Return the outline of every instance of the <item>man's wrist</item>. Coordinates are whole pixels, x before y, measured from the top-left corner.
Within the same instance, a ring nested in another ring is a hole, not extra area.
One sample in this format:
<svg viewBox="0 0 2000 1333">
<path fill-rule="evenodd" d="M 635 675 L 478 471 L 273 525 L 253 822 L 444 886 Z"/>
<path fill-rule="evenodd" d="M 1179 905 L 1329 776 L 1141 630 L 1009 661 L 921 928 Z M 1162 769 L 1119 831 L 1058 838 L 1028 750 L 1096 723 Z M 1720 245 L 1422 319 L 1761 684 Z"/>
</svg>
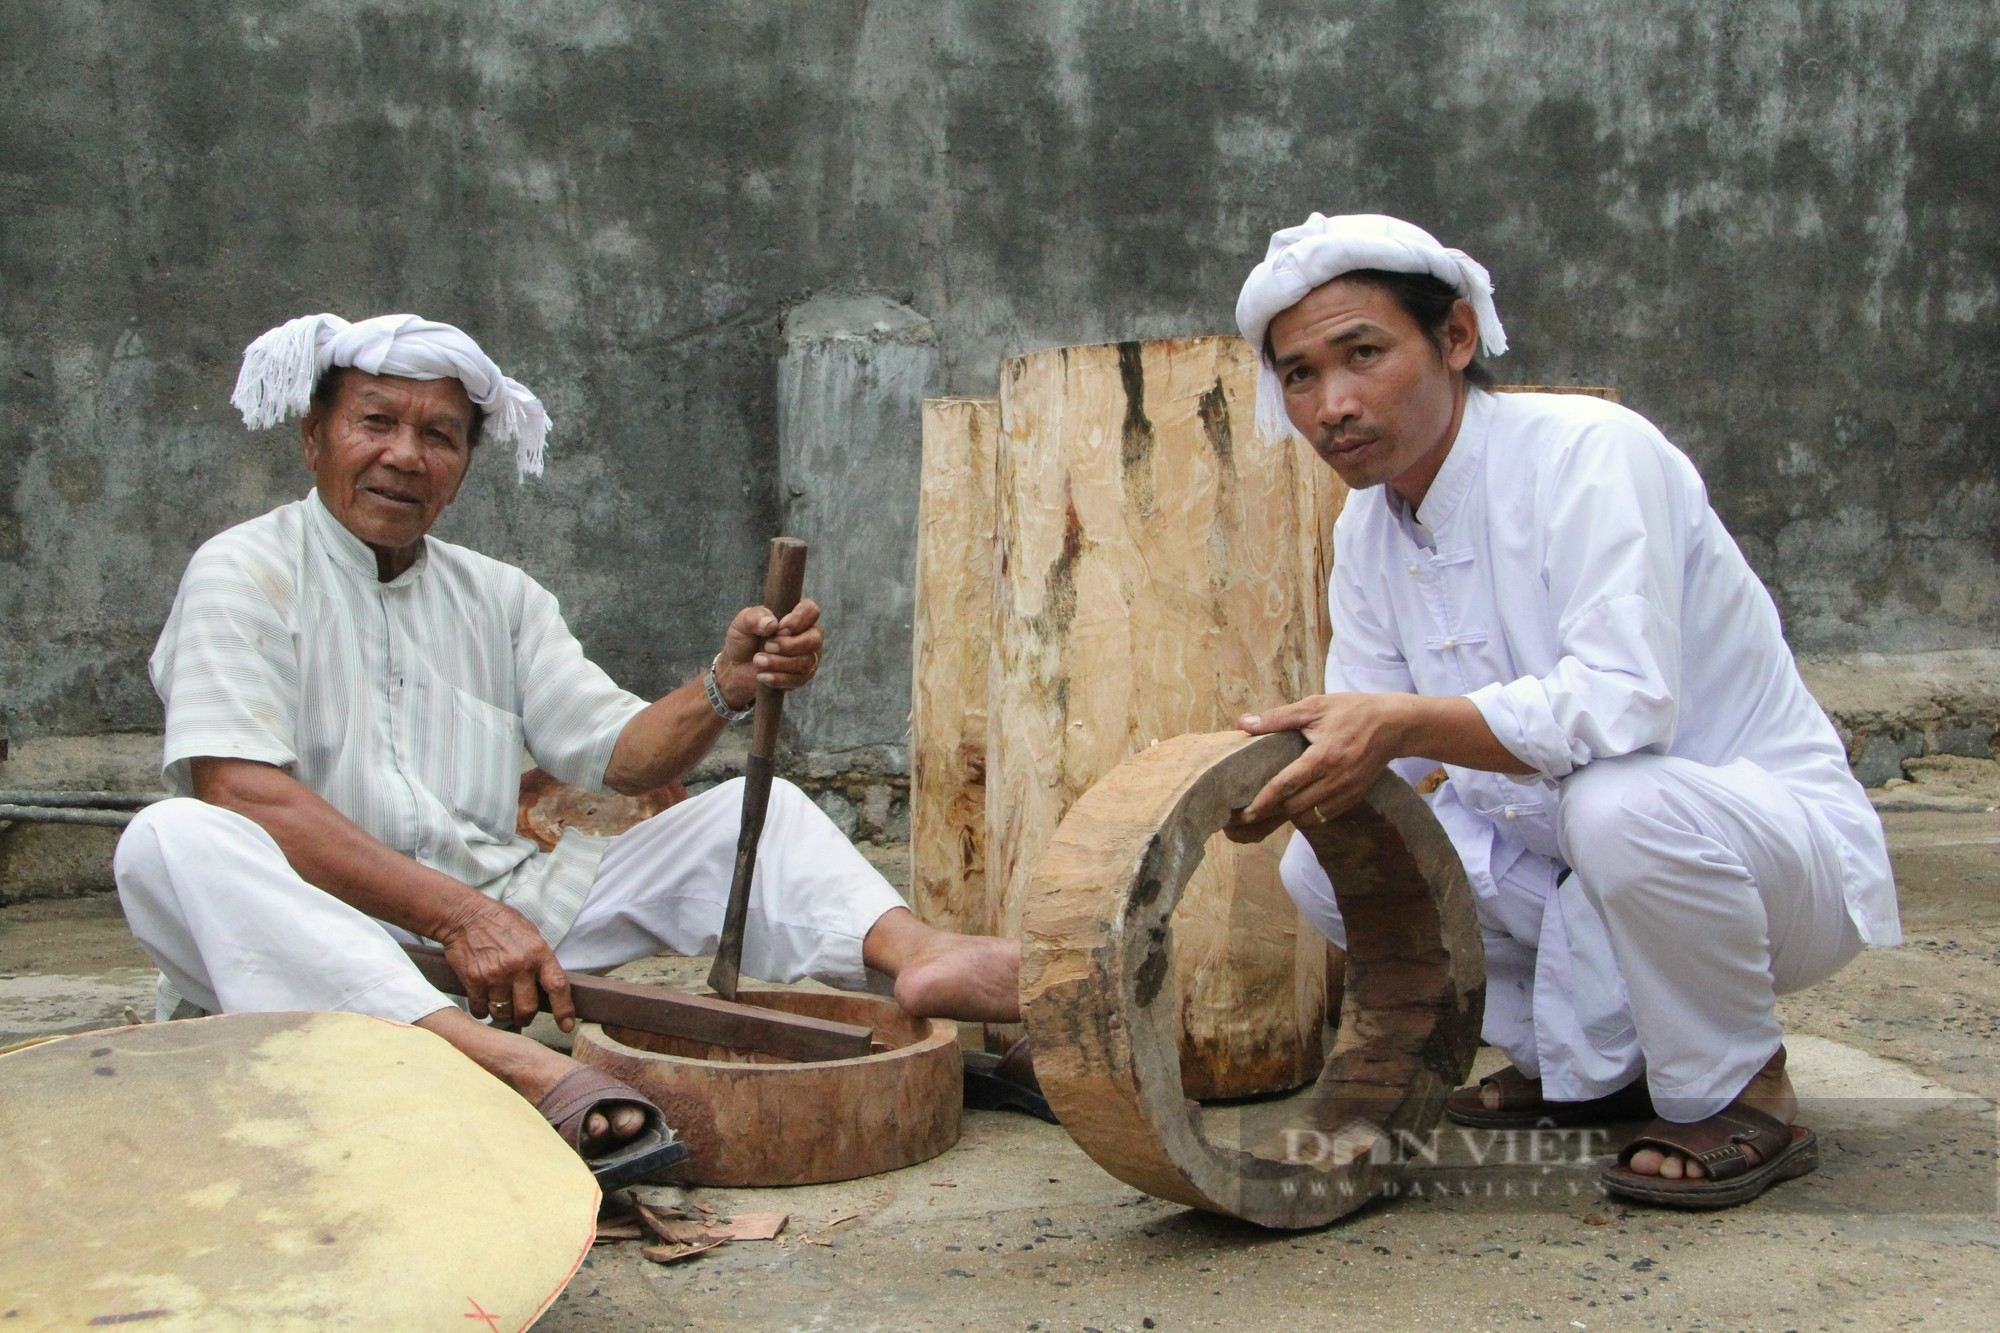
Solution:
<svg viewBox="0 0 2000 1333">
<path fill-rule="evenodd" d="M 1389 704 L 1384 732 L 1391 758 L 1424 755 L 1434 739 L 1438 699 L 1413 693 L 1382 696 Z"/>
<path fill-rule="evenodd" d="M 452 881 L 460 892 L 450 894 L 428 924 L 418 928 L 420 934 L 445 946 L 465 933 L 485 906 L 492 901 L 469 886 Z"/>
<path fill-rule="evenodd" d="M 718 653 L 703 676 L 704 689 L 713 710 L 726 722 L 740 721 L 749 716 L 753 708 L 755 696 L 754 678 L 747 695 L 740 703 L 731 696 L 731 677 L 734 673 L 724 663 L 723 654 Z"/>
</svg>

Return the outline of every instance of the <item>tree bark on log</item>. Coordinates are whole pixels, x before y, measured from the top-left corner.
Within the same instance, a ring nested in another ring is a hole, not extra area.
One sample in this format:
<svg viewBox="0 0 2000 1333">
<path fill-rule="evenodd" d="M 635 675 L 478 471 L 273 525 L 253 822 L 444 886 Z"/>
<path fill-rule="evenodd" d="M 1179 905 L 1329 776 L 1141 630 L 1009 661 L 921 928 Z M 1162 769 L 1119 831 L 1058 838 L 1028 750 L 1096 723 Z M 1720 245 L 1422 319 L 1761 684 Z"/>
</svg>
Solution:
<svg viewBox="0 0 2000 1333">
<path fill-rule="evenodd" d="M 1239 715 L 1317 691 L 1330 635 L 1324 593 L 1331 566 L 1331 524 L 1345 490 L 1301 441 L 1266 443 L 1254 433 L 1255 353 L 1234 336 L 1052 349 L 1009 360 L 1002 369 L 994 506 L 998 542 L 986 768 L 987 931 L 1017 937 L 1032 872 L 1072 803 L 1122 760 L 1169 736 L 1228 728 Z M 1181 1070 L 1189 1096 L 1236 1097 L 1299 1085 L 1318 1072 L 1326 948 L 1298 916 L 1277 875 L 1284 835 L 1244 848 L 1218 838 L 1188 886 L 1175 924 L 1174 977 L 1181 1019 Z"/>
</svg>

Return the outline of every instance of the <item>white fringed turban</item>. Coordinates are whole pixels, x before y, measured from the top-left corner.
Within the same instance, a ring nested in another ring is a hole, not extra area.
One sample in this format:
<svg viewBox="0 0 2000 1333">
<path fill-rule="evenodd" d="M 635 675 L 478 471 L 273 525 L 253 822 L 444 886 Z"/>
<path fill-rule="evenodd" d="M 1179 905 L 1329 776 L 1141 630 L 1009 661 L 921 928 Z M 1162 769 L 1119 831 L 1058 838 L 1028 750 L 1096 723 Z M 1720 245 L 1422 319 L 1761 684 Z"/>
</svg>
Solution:
<svg viewBox="0 0 2000 1333">
<path fill-rule="evenodd" d="M 246 427 L 262 429 L 309 410 L 312 390 L 319 377 L 332 367 L 352 367 L 370 374 L 419 379 L 458 378 L 471 401 L 487 415 L 481 438 L 514 445 L 517 476 L 541 475 L 549 418 L 539 399 L 522 384 L 505 376 L 473 339 L 456 327 L 410 315 L 384 315 L 353 323 L 325 313 L 294 319 L 257 337 L 248 347 L 231 402 L 241 411 Z"/>
<path fill-rule="evenodd" d="M 1264 261 L 1256 266 L 1244 283 L 1235 312 L 1239 328 L 1262 361 L 1257 394 L 1257 426 L 1267 440 L 1283 440 L 1294 430 L 1285 411 L 1282 385 L 1263 351 L 1270 322 L 1316 288 L 1347 273 L 1365 269 L 1430 275 L 1444 282 L 1471 304 L 1477 318 L 1482 353 L 1494 357 L 1507 351 L 1506 336 L 1492 299 L 1493 288 L 1488 270 L 1461 251 L 1442 246 L 1429 232 L 1394 217 L 1369 214 L 1326 216 L 1315 212 L 1302 224 L 1274 232 Z"/>
</svg>

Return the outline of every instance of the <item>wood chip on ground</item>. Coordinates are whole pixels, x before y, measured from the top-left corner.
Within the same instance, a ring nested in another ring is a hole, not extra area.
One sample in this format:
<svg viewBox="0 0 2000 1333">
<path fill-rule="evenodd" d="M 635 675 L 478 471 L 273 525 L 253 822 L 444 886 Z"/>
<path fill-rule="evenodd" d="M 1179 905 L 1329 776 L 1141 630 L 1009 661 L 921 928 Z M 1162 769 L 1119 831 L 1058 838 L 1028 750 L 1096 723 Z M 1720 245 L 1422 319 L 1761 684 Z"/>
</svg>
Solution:
<svg viewBox="0 0 2000 1333">
<path fill-rule="evenodd" d="M 691 1245 L 663 1244 L 642 1247 L 640 1252 L 643 1257 L 655 1263 L 670 1264 L 685 1260 L 719 1247 L 728 1242 L 717 1240 L 705 1244 Z"/>
<path fill-rule="evenodd" d="M 637 1222 L 633 1221 L 614 1224 L 599 1223 L 595 1238 L 595 1243 L 601 1243 L 641 1239 L 648 1234 Z"/>
</svg>

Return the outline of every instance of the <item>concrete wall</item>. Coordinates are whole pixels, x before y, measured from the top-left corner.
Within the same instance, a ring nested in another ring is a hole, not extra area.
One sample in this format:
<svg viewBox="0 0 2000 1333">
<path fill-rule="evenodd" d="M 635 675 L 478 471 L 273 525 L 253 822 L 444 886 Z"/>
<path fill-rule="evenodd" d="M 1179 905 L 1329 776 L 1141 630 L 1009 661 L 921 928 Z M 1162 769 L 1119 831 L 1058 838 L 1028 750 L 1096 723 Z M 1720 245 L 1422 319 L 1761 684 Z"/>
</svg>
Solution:
<svg viewBox="0 0 2000 1333">
<path fill-rule="evenodd" d="M 854 769 L 907 774 L 910 768 L 907 742 L 913 674 L 912 642 L 924 400 L 938 376 L 935 328 L 919 312 L 879 297 L 829 297 L 802 302 L 788 313 L 779 368 L 779 474 L 783 530 L 809 542 L 811 581 L 830 634 L 814 687 L 799 693 L 785 710 L 797 749 L 827 770 Z"/>
<path fill-rule="evenodd" d="M 326 0 L 303 4 L 11 0 L 0 8 L 0 700 L 15 738 L 156 726 L 143 662 L 187 554 L 205 535 L 303 492 L 294 443 L 243 432 L 225 406 L 241 345 L 290 314 L 411 309 L 464 324 L 550 404 L 556 423 L 548 478 L 518 489 L 497 457 L 481 464 L 443 533 L 525 564 L 559 593 L 592 653 L 635 689 L 660 690 L 707 660 L 729 612 L 756 595 L 764 541 L 776 528 L 776 364 L 785 309 L 813 292 L 880 292 L 934 321 L 944 392 L 991 392 L 999 356 L 1042 345 L 1228 329 L 1236 284 L 1273 227 L 1317 209 L 1392 211 L 1420 220 L 1490 265 L 1516 350 L 1499 365 L 1510 380 L 1615 383 L 1693 455 L 1806 651 L 1979 647 L 2000 632 L 2000 355 L 2000 11 L 1945 1 L 1354 0 L 1350 3 L 862 0 L 648 0 Z"/>
</svg>

